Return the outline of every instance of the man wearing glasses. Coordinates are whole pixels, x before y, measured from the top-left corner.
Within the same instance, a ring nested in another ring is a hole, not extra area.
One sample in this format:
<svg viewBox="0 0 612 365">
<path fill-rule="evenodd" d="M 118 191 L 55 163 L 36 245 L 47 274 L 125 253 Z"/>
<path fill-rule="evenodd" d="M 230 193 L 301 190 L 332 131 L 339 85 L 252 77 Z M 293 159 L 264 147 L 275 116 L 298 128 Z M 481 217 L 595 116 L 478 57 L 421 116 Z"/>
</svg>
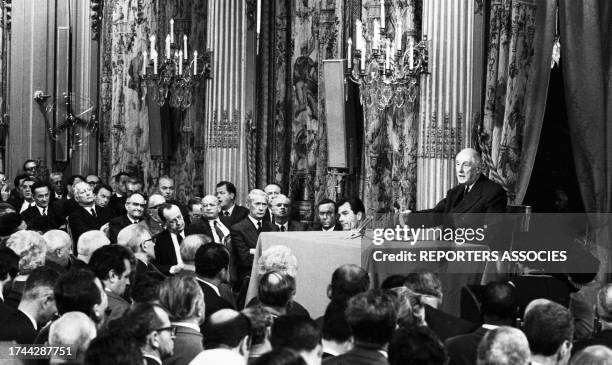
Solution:
<svg viewBox="0 0 612 365">
<path fill-rule="evenodd" d="M 36 174 L 37 166 L 38 168 L 36 161 L 31 159 L 29 159 L 24 162 L 23 167 L 24 173 L 25 173 L 30 176 L 34 177 Z"/>
<path fill-rule="evenodd" d="M 109 222 L 109 238 L 112 243 L 116 243 L 118 233 L 124 228 L 130 225 L 139 223 L 143 219 L 146 206 L 146 200 L 141 193 L 136 192 L 128 196 L 125 204 L 126 214 L 112 219 Z"/>
<path fill-rule="evenodd" d="M 143 357 L 143 363 L 147 365 L 162 365 L 162 361 L 173 355 L 174 351 L 174 341 L 176 336 L 177 328 L 171 324 L 167 310 L 159 305 L 150 303 L 139 303 L 132 308 L 125 317 L 125 326 L 134 329 L 133 334 L 133 338 L 139 347 Z"/>
</svg>

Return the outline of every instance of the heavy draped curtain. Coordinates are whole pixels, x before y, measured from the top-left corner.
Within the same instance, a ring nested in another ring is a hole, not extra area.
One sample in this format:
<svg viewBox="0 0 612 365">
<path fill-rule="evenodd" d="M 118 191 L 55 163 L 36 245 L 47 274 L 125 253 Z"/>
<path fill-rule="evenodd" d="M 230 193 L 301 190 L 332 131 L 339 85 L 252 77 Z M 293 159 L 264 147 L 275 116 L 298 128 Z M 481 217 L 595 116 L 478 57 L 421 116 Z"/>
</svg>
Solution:
<svg viewBox="0 0 612 365">
<path fill-rule="evenodd" d="M 546 105 L 552 50 L 554 39 L 556 7 L 554 0 L 504 0 L 491 2 L 487 56 L 484 116 L 481 126 L 477 126 L 477 140 L 489 172 L 489 177 L 503 186 L 507 190 L 510 203 L 521 204 L 529 182 L 536 154 Z"/>
</svg>

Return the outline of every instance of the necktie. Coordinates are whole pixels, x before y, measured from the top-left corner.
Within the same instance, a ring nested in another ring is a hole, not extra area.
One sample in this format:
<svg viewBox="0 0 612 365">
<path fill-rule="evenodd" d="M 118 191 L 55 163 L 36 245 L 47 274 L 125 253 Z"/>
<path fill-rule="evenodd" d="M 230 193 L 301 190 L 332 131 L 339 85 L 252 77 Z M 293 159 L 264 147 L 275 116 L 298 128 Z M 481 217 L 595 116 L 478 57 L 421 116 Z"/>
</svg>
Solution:
<svg viewBox="0 0 612 365">
<path fill-rule="evenodd" d="M 177 234 L 177 241 L 179 244 L 180 245 L 183 240 L 183 238 L 181 234 Z"/>
<path fill-rule="evenodd" d="M 280 227 L 280 231 L 283 232 L 287 231 L 286 230 L 284 225 L 281 225 Z"/>
<path fill-rule="evenodd" d="M 258 220 L 257 225 L 258 231 L 261 231 L 262 227 L 262 225 L 261 220 Z"/>
<path fill-rule="evenodd" d="M 42 215 L 43 217 L 47 215 L 46 211 L 47 209 L 48 208 L 43 208 L 42 213 Z"/>
<path fill-rule="evenodd" d="M 91 208 L 91 209 L 90 211 L 93 217 L 97 218 L 97 214 L 96 213 L 95 208 Z"/>
<path fill-rule="evenodd" d="M 468 192 L 468 186 L 465 186 L 461 193 L 457 199 L 455 203 L 455 205 L 456 205 L 462 201 L 465 197 Z"/>
<path fill-rule="evenodd" d="M 219 243 L 223 243 L 223 240 L 224 236 L 223 232 L 220 228 L 216 219 L 215 221 L 214 219 L 213 224 L 214 228 L 217 235 L 219 239 Z"/>
<path fill-rule="evenodd" d="M 229 217 L 230 215 L 229 211 L 224 211 L 224 213 L 223 213 L 225 217 Z"/>
</svg>

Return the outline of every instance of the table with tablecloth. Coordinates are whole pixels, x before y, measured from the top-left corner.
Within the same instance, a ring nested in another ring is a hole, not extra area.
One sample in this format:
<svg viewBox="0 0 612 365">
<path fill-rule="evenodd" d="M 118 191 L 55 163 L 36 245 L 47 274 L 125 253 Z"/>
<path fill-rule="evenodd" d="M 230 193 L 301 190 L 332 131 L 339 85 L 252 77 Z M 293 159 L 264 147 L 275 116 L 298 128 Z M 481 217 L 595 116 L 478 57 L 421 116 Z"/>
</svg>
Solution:
<svg viewBox="0 0 612 365">
<path fill-rule="evenodd" d="M 486 266 L 486 262 L 453 262 L 431 263 L 414 262 L 404 263 L 401 267 L 391 264 L 380 264 L 371 259 L 373 250 L 384 248 L 386 253 L 396 250 L 415 252 L 425 249 L 446 250 L 487 251 L 489 247 L 482 245 L 466 244 L 458 246 L 451 242 L 437 241 L 420 241 L 414 245 L 401 241 L 386 242 L 381 246 L 373 246 L 368 232 L 363 238 L 349 238 L 349 232 L 265 232 L 260 234 L 257 246 L 254 252 L 254 263 L 246 299 L 247 303 L 257 295 L 259 277 L 257 271 L 257 262 L 263 251 L 274 245 L 288 246 L 298 261 L 298 271 L 296 279 L 297 290 L 294 299 L 305 307 L 314 318 L 323 314 L 329 301 L 326 292 L 334 270 L 344 264 L 354 264 L 364 267 L 370 274 L 373 287 L 378 287 L 387 276 L 396 273 L 406 274 L 419 269 L 428 269 L 439 273 L 444 293 L 444 310 L 455 315 L 459 315 L 459 296 L 461 287 L 470 284 L 480 284 Z"/>
</svg>

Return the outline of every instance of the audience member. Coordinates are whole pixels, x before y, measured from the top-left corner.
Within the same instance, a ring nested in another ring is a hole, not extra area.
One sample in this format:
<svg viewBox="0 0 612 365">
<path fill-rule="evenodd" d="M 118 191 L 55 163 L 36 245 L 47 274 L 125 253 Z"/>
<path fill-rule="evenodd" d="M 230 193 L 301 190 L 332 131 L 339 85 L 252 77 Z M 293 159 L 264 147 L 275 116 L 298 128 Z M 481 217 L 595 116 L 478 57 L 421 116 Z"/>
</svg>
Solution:
<svg viewBox="0 0 612 365">
<path fill-rule="evenodd" d="M 179 201 L 175 200 L 175 184 L 173 179 L 168 176 L 162 176 L 158 178 L 157 186 L 158 192 L 165 200 L 167 204 L 171 204 L 177 206 L 180 210 L 181 213 L 187 224 L 189 223 L 189 217 L 187 208 L 182 204 Z"/>
<path fill-rule="evenodd" d="M 37 182 L 31 188 L 35 205 L 31 206 L 21 213 L 24 220 L 30 230 L 38 231 L 43 233 L 49 230 L 58 228 L 65 225 L 64 218 L 62 212 L 58 212 L 54 206 L 49 206 L 51 189 L 47 183 Z"/>
<path fill-rule="evenodd" d="M 117 174 L 114 179 L 115 185 L 114 194 L 110 197 L 109 207 L 114 211 L 116 216 L 120 216 L 126 213 L 125 208 L 125 204 L 127 197 L 127 182 L 130 177 L 127 173 L 122 171 Z"/>
<path fill-rule="evenodd" d="M 139 179 L 134 177 L 130 177 L 127 182 L 126 185 L 126 196 L 128 197 L 133 194 L 137 193 L 142 194 L 146 201 L 146 197 L 144 194 L 144 183 Z"/>
<path fill-rule="evenodd" d="M 29 344 L 33 343 L 36 337 L 38 330 L 48 322 L 57 312 L 53 291 L 54 286 L 59 274 L 53 270 L 45 267 L 41 267 L 34 270 L 27 278 L 23 294 L 16 311 L 7 316 L 0 324 L 0 341 L 15 341 L 20 344 Z"/>
<path fill-rule="evenodd" d="M 132 301 L 132 307 L 140 303 L 156 302 L 158 299 L 158 289 L 161 284 L 167 277 L 158 272 L 148 271 L 148 272 L 136 274 L 134 277 L 134 282 L 129 285 L 129 296 Z"/>
<path fill-rule="evenodd" d="M 235 204 L 235 200 L 237 199 L 237 190 L 233 183 L 226 181 L 221 181 L 216 186 L 216 190 L 215 194 L 218 200 L 221 211 L 220 214 L 220 218 L 224 225 L 229 228 L 246 218 L 249 214 L 249 209 L 245 207 Z"/>
<path fill-rule="evenodd" d="M 597 294 L 596 307 L 595 311 L 596 313 L 596 319 L 599 325 L 598 329 L 595 333 L 591 333 L 590 338 L 575 343 L 573 352 L 576 353 L 587 346 L 598 345 L 603 345 L 612 348 L 612 284 L 607 284 L 600 289 Z"/>
<path fill-rule="evenodd" d="M 85 182 L 89 184 L 92 188 L 93 189 L 95 189 L 101 182 L 100 178 L 97 175 L 93 174 L 89 174 L 85 176 Z"/>
<path fill-rule="evenodd" d="M 123 298 L 126 288 L 130 282 L 130 276 L 132 268 L 131 261 L 133 261 L 133 256 L 129 250 L 122 246 L 116 245 L 107 245 L 101 247 L 94 252 L 89 263 L 92 270 L 101 281 L 108 296 L 108 306 L 110 310 L 108 321 L 111 321 L 120 317 L 130 306 L 128 302 Z"/>
<path fill-rule="evenodd" d="M 529 365 L 531 355 L 527 338 L 523 332 L 514 328 L 506 326 L 502 326 L 497 328 L 493 329 L 486 333 L 477 348 L 477 365 Z"/>
<path fill-rule="evenodd" d="M 70 215 L 75 209 L 79 208 L 79 203 L 75 199 L 75 191 L 74 187 L 81 182 L 85 182 L 85 178 L 80 175 L 71 175 L 68 179 L 66 183 L 66 193 L 64 197 L 53 201 L 52 206 L 57 212 L 61 213 L 61 217 L 64 219 Z"/>
<path fill-rule="evenodd" d="M 269 271 L 260 277 L 258 289 L 258 298 L 262 307 L 269 312 L 274 319 L 275 319 L 281 316 L 287 315 L 288 309 L 293 299 L 293 296 L 295 292 L 295 282 L 294 278 L 286 274 L 282 274 L 276 271 Z"/>
<path fill-rule="evenodd" d="M 60 276 L 55 285 L 54 290 L 54 294 L 57 310 L 60 315 L 70 312 L 80 312 L 85 314 L 96 324 L 97 328 L 101 327 L 105 320 L 108 307 L 108 297 L 103 287 L 101 282 L 91 271 L 83 269 L 72 269 Z"/>
<path fill-rule="evenodd" d="M 276 319 L 273 324 L 270 337 L 270 342 L 273 349 L 288 348 L 295 350 L 302 356 L 308 365 L 317 365 L 321 364 L 322 350 L 321 333 L 315 322 L 309 318 L 297 316 L 283 316 Z"/>
<path fill-rule="evenodd" d="M 21 299 L 21 296 L 26 285 L 26 281 L 30 272 L 37 268 L 44 266 L 47 247 L 44 238 L 38 233 L 31 231 L 18 231 L 10 236 L 6 242 L 6 246 L 14 251 L 19 257 L 19 270 L 18 274 L 14 279 L 10 291 L 6 294 L 5 301 L 7 305 L 16 308 Z"/>
<path fill-rule="evenodd" d="M 248 363 L 251 364 L 264 354 L 272 350 L 269 340 L 269 335 L 273 319 L 271 315 L 264 309 L 260 306 L 254 306 L 243 309 L 242 313 L 249 318 L 251 324 L 250 339 L 251 345 L 249 349 L 249 356 Z"/>
<path fill-rule="evenodd" d="M 314 223 L 310 228 L 309 231 L 342 231 L 342 225 L 337 222 L 336 208 L 336 204 L 333 200 L 327 199 L 322 199 L 317 205 L 317 212 L 318 222 Z"/>
<path fill-rule="evenodd" d="M 531 352 L 531 360 L 532 364 L 549 364 L 566 365 L 570 359 L 572 346 L 573 334 L 573 319 L 567 309 L 561 305 L 551 301 L 531 306 L 526 310 L 523 325 L 523 331 L 528 339 Z"/>
<path fill-rule="evenodd" d="M 140 349 L 132 338 L 122 331 L 100 333 L 96 338 L 92 340 L 86 353 L 85 358 L 85 364 L 90 365 L 144 365 L 143 356 Z M 152 364 L 157 365 L 161 364 L 161 361 L 157 363 L 153 362 Z"/>
<path fill-rule="evenodd" d="M 32 186 L 38 181 L 33 177 L 22 174 L 24 175 L 19 175 L 15 178 L 14 183 L 16 188 L 16 192 L 7 202 L 13 206 L 20 214 L 29 208 L 35 206 L 34 198 L 32 192 Z"/>
<path fill-rule="evenodd" d="M 608 347 L 600 345 L 594 345 L 585 348 L 576 354 L 571 360 L 569 364 L 572 365 L 612 365 L 612 350 Z"/>
<path fill-rule="evenodd" d="M 144 362 L 148 365 L 161 365 L 163 361 L 172 356 L 174 352 L 174 341 L 177 329 L 171 324 L 167 310 L 157 304 L 145 303 L 141 303 L 136 305 L 127 312 L 121 322 L 124 327 L 141 351 Z"/>
<path fill-rule="evenodd" d="M 13 211 L 7 211 L 6 213 L 0 216 L 0 244 L 5 244 L 6 241 L 12 234 L 22 230 L 26 230 L 27 226 L 25 222 L 22 218 L 17 212 Z"/>
<path fill-rule="evenodd" d="M 236 260 L 238 277 L 240 281 L 244 281 L 250 275 L 253 264 L 253 251 L 256 247 L 258 238 L 261 232 L 269 232 L 276 231 L 275 225 L 263 219 L 267 208 L 266 196 L 264 192 L 255 188 L 249 194 L 247 202 L 249 210 L 249 215 L 245 218 L 231 227 L 231 237 L 234 253 Z"/>
<path fill-rule="evenodd" d="M 360 199 L 356 197 L 346 199 L 342 199 L 338 202 L 337 207 L 339 219 L 338 220 L 342 227 L 344 231 L 349 231 L 357 229 L 362 221 L 365 219 L 365 208 L 363 203 Z"/>
<path fill-rule="evenodd" d="M 257 361 L 253 362 L 253 365 L 307 365 L 307 364 L 301 355 L 295 351 L 287 348 L 280 348 L 264 354 Z"/>
<path fill-rule="evenodd" d="M 52 268 L 62 274 L 67 270 L 70 263 L 70 259 L 72 252 L 72 240 L 66 232 L 54 229 L 46 232 L 43 236 L 47 246 L 45 262 L 45 266 Z"/>
<path fill-rule="evenodd" d="M 222 284 L 228 280 L 228 274 L 229 254 L 224 246 L 216 243 L 207 243 L 198 248 L 195 255 L 195 266 L 196 278 L 204 294 L 204 299 L 206 307 L 206 317 L 208 317 L 217 311 L 226 308 L 236 309 L 236 305 L 231 289 Z"/>
<path fill-rule="evenodd" d="M 448 355 L 442 343 L 429 328 L 421 326 L 408 328 L 404 327 L 397 330 L 394 334 L 389 345 L 389 364 L 394 365 L 401 365 L 405 364 L 418 365 L 446 365 L 448 362 Z"/>
<path fill-rule="evenodd" d="M 322 333 L 322 339 L 323 353 L 322 358 L 325 359 L 344 354 L 353 348 L 352 335 L 351 329 L 347 321 L 345 314 L 347 303 L 343 301 L 331 301 L 327 307 L 323 318 Z"/>
<path fill-rule="evenodd" d="M 203 233 L 204 234 L 212 239 L 216 243 L 223 244 L 227 246 L 227 242 L 229 238 L 230 232 L 229 228 L 222 222 L 219 216 L 220 211 L 218 199 L 212 195 L 206 195 L 201 201 L 201 220 L 193 221 L 192 224 L 200 226 Z"/>
<path fill-rule="evenodd" d="M 356 364 L 388 365 L 387 354 L 386 350 L 395 328 L 397 319 L 396 304 L 391 295 L 378 290 L 372 290 L 356 295 L 349 300 L 345 313 L 354 338 L 354 348 L 341 355 L 326 359 L 323 363 L 327 365 Z"/>
<path fill-rule="evenodd" d="M 370 284 L 370 280 L 367 272 L 359 266 L 352 264 L 346 264 L 339 267 L 333 272 L 330 284 L 327 289 L 327 297 L 333 301 L 347 301 L 352 297 L 368 290 Z"/>
<path fill-rule="evenodd" d="M 445 342 L 446 347 L 450 357 L 450 365 L 472 365 L 476 363 L 477 355 L 477 347 L 481 340 L 488 331 L 499 326 L 513 326 L 518 308 L 517 298 L 514 287 L 507 283 L 502 281 L 489 283 L 485 286 L 481 306 L 482 315 L 484 324 L 473 332 L 448 338 Z"/>
<path fill-rule="evenodd" d="M 0 246 L 0 323 L 10 314 L 15 310 L 5 303 L 4 292 L 6 288 L 10 287 L 14 278 L 17 276 L 18 272 L 19 256 L 14 251 L 9 248 Z"/>
<path fill-rule="evenodd" d="M 190 225 L 191 224 L 200 220 L 202 216 L 202 199 L 199 197 L 194 197 L 190 199 L 189 199 L 187 203 L 187 207 Z"/>
<path fill-rule="evenodd" d="M 157 235 L 164 230 L 164 224 L 158 213 L 159 206 L 160 207 L 167 202 L 160 194 L 152 194 L 149 198 L 147 205 L 146 218 L 138 224 L 145 226 L 150 232 L 153 237 Z"/>
<path fill-rule="evenodd" d="M 135 224 L 131 224 L 121 230 L 117 237 L 117 244 L 125 247 L 132 252 L 136 260 L 136 265 L 135 272 L 140 273 L 149 272 L 147 271 L 162 273 L 153 263 L 155 259 L 155 242 L 151 236 L 150 232 L 146 228 L 141 225 Z"/>
<path fill-rule="evenodd" d="M 173 277 L 169 277 L 159 286 L 158 293 L 159 301 L 160 305 L 167 309 L 172 325 L 176 327 L 176 336 L 174 340 L 174 354 L 170 357 L 164 360 L 164 365 L 187 365 L 197 355 L 203 350 L 203 339 L 199 326 L 204 322 L 205 316 L 205 312 L 204 295 L 198 283 L 193 276 L 177 276 Z"/>
<path fill-rule="evenodd" d="M 109 207 L 110 201 L 112 194 L 112 188 L 108 185 L 103 183 L 99 185 L 94 188 L 93 192 L 95 196 L 95 204 L 102 207 Z"/>
<path fill-rule="evenodd" d="M 51 185 L 52 192 L 51 197 L 52 202 L 56 200 L 65 199 L 67 194 L 63 174 L 62 172 L 56 172 L 51 172 L 49 177 L 49 181 Z"/>
<path fill-rule="evenodd" d="M 127 197 L 125 205 L 126 214 L 112 218 L 109 222 L 109 226 L 108 237 L 112 243 L 116 243 L 118 233 L 124 228 L 130 225 L 134 225 L 140 222 L 143 218 L 146 206 L 146 200 L 142 193 L 136 192 Z"/>
<path fill-rule="evenodd" d="M 51 357 L 50 364 L 82 364 L 85 359 L 85 355 L 91 341 L 96 337 L 97 333 L 96 327 L 93 321 L 83 313 L 79 312 L 69 312 L 64 314 L 50 325 L 49 338 L 49 346 L 70 347 L 71 354 L 70 359 L 63 357 Z"/>
<path fill-rule="evenodd" d="M 193 234 L 186 237 L 181 244 L 180 251 L 180 255 L 183 261 L 183 265 L 181 273 L 195 273 L 195 258 L 197 250 L 203 245 L 212 241 L 208 236 L 201 234 Z"/>
<path fill-rule="evenodd" d="M 114 215 L 113 211 L 109 208 L 105 208 L 95 205 L 93 190 L 90 185 L 84 182 L 76 183 L 74 190 L 75 194 L 75 200 L 80 206 L 74 209 L 68 216 L 68 220 L 73 239 L 77 240 L 84 232 L 92 230 L 99 230 L 106 231 L 108 227 L 108 223 Z"/>
<path fill-rule="evenodd" d="M 79 238 L 77 242 L 77 260 L 73 263 L 73 267 L 84 268 L 89 269 L 89 264 L 92 254 L 98 249 L 106 245 L 110 244 L 110 242 L 104 233 L 100 231 L 96 230 L 91 230 L 83 233 Z"/>
<path fill-rule="evenodd" d="M 248 318 L 243 314 L 231 309 L 223 309 L 216 312 L 206 319 L 203 332 L 206 334 L 204 346 L 206 350 L 203 351 L 194 358 L 190 365 L 224 364 L 231 365 L 244 365 L 248 356 L 248 342 L 251 325 Z"/>
<path fill-rule="evenodd" d="M 290 220 L 291 214 L 291 200 L 286 196 L 282 194 L 279 194 L 267 199 L 273 199 L 269 202 L 273 221 L 278 231 L 282 232 L 289 231 L 303 231 L 307 229 L 301 222 Z"/>
</svg>

